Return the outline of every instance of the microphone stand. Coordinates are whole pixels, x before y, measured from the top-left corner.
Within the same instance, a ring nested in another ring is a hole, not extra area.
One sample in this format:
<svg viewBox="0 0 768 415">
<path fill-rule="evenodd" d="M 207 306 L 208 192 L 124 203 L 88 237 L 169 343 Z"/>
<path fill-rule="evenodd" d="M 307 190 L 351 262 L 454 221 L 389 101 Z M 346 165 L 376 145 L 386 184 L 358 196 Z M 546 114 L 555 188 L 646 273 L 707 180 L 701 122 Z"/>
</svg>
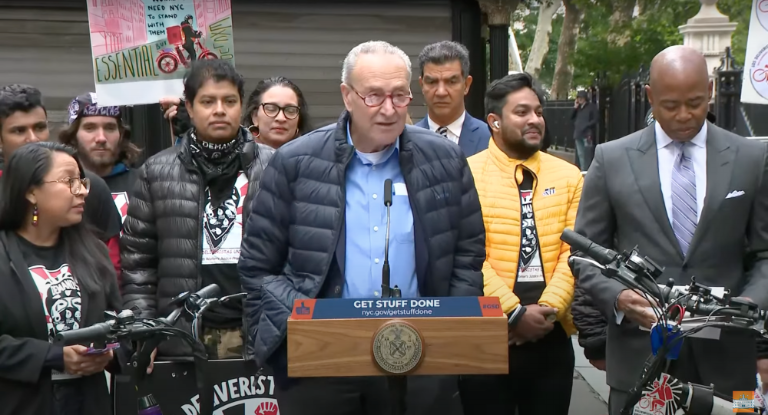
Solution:
<svg viewBox="0 0 768 415">
<path fill-rule="evenodd" d="M 390 209 L 392 202 L 392 179 L 386 179 L 384 186 L 384 203 L 386 207 L 386 214 L 387 218 L 386 225 L 384 262 L 382 269 L 382 290 L 381 298 L 401 298 L 401 291 L 397 286 L 390 288 L 390 270 L 388 258 L 389 250 L 390 222 Z M 400 375 L 390 375 L 386 377 L 389 391 L 391 409 L 390 413 L 393 415 L 404 415 L 406 411 L 407 377 Z"/>
</svg>

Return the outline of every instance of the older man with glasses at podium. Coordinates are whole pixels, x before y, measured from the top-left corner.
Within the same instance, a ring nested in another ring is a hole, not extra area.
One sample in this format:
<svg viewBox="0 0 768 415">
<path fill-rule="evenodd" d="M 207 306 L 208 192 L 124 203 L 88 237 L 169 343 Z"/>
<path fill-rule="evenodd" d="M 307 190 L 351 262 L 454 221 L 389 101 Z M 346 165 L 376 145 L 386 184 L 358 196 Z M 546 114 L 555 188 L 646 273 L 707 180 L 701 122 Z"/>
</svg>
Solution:
<svg viewBox="0 0 768 415">
<path fill-rule="evenodd" d="M 384 377 L 286 379 L 286 332 L 291 310 L 276 304 L 292 304 L 295 299 L 329 298 L 372 299 L 384 297 L 381 277 L 385 259 L 385 234 L 389 231 L 388 255 L 391 263 L 391 283 L 400 289 L 403 300 L 420 297 L 483 296 L 482 266 L 485 256 L 485 232 L 478 197 L 465 156 L 457 145 L 426 129 L 406 125 L 407 107 L 411 101 L 411 61 L 403 51 L 385 42 L 373 41 L 356 46 L 343 63 L 341 90 L 346 109 L 337 124 L 316 130 L 281 147 L 265 172 L 246 228 L 239 267 L 241 281 L 249 296 L 245 304 L 250 336 L 258 359 L 274 368 L 281 414 L 389 414 L 390 402 Z M 408 413 L 451 413 L 458 402 L 452 398 L 457 389 L 457 377 L 416 376 L 408 380 Z M 385 202 L 390 203 L 391 223 L 388 230 Z"/>
</svg>

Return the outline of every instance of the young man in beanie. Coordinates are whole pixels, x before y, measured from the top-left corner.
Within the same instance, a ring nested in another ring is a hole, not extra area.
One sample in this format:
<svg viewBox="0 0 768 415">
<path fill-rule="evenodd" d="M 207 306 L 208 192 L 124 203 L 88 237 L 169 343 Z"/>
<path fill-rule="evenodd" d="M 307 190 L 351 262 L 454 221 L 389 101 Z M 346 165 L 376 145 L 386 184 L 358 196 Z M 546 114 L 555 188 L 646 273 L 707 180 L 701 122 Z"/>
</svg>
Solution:
<svg viewBox="0 0 768 415">
<path fill-rule="evenodd" d="M 102 177 L 109 187 L 114 202 L 123 221 L 126 218 L 130 193 L 136 180 L 136 171 L 129 168 L 138 161 L 141 151 L 130 139 L 130 132 L 124 125 L 122 119 L 122 108 L 118 106 L 98 106 L 96 93 L 86 93 L 75 98 L 71 103 L 68 110 L 68 127 L 60 132 L 59 141 L 77 149 L 84 166 Z"/>
</svg>

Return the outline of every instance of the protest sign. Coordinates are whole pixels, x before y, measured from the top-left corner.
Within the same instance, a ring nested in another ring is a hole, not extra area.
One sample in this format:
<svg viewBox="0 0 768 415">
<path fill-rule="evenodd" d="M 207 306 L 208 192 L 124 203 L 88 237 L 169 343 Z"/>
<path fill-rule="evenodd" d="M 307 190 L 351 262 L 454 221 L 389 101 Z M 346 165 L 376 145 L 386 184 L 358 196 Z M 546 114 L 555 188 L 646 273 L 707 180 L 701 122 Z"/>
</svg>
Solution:
<svg viewBox="0 0 768 415">
<path fill-rule="evenodd" d="M 234 62 L 234 55 L 231 4 L 229 0 L 87 0 L 91 40 L 95 89 L 101 106 L 157 103 L 163 96 L 181 96 L 183 91 L 182 79 L 191 62 L 197 59 L 222 59 Z"/>
<path fill-rule="evenodd" d="M 768 0 L 753 0 L 746 52 L 741 95 L 741 103 L 768 104 Z"/>
</svg>

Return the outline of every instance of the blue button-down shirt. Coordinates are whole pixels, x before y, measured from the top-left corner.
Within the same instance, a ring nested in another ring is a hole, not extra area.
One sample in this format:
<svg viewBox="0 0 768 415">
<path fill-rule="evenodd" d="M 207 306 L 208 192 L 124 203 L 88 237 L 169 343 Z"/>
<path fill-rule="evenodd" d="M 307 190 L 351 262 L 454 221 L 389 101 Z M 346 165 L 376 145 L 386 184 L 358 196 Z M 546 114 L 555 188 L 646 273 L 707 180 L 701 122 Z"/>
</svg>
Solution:
<svg viewBox="0 0 768 415">
<path fill-rule="evenodd" d="M 384 259 L 386 224 L 386 209 L 383 196 L 385 179 L 391 179 L 393 183 L 393 194 L 390 212 L 390 236 L 389 245 L 390 287 L 400 287 L 402 298 L 414 298 L 419 296 L 415 264 L 415 254 L 413 217 L 404 180 L 399 164 L 399 138 L 395 145 L 391 146 L 378 156 L 357 152 L 353 157 L 346 171 L 346 241 L 344 298 L 369 298 L 381 296 L 382 270 Z M 348 124 L 348 142 L 353 145 Z"/>
</svg>

